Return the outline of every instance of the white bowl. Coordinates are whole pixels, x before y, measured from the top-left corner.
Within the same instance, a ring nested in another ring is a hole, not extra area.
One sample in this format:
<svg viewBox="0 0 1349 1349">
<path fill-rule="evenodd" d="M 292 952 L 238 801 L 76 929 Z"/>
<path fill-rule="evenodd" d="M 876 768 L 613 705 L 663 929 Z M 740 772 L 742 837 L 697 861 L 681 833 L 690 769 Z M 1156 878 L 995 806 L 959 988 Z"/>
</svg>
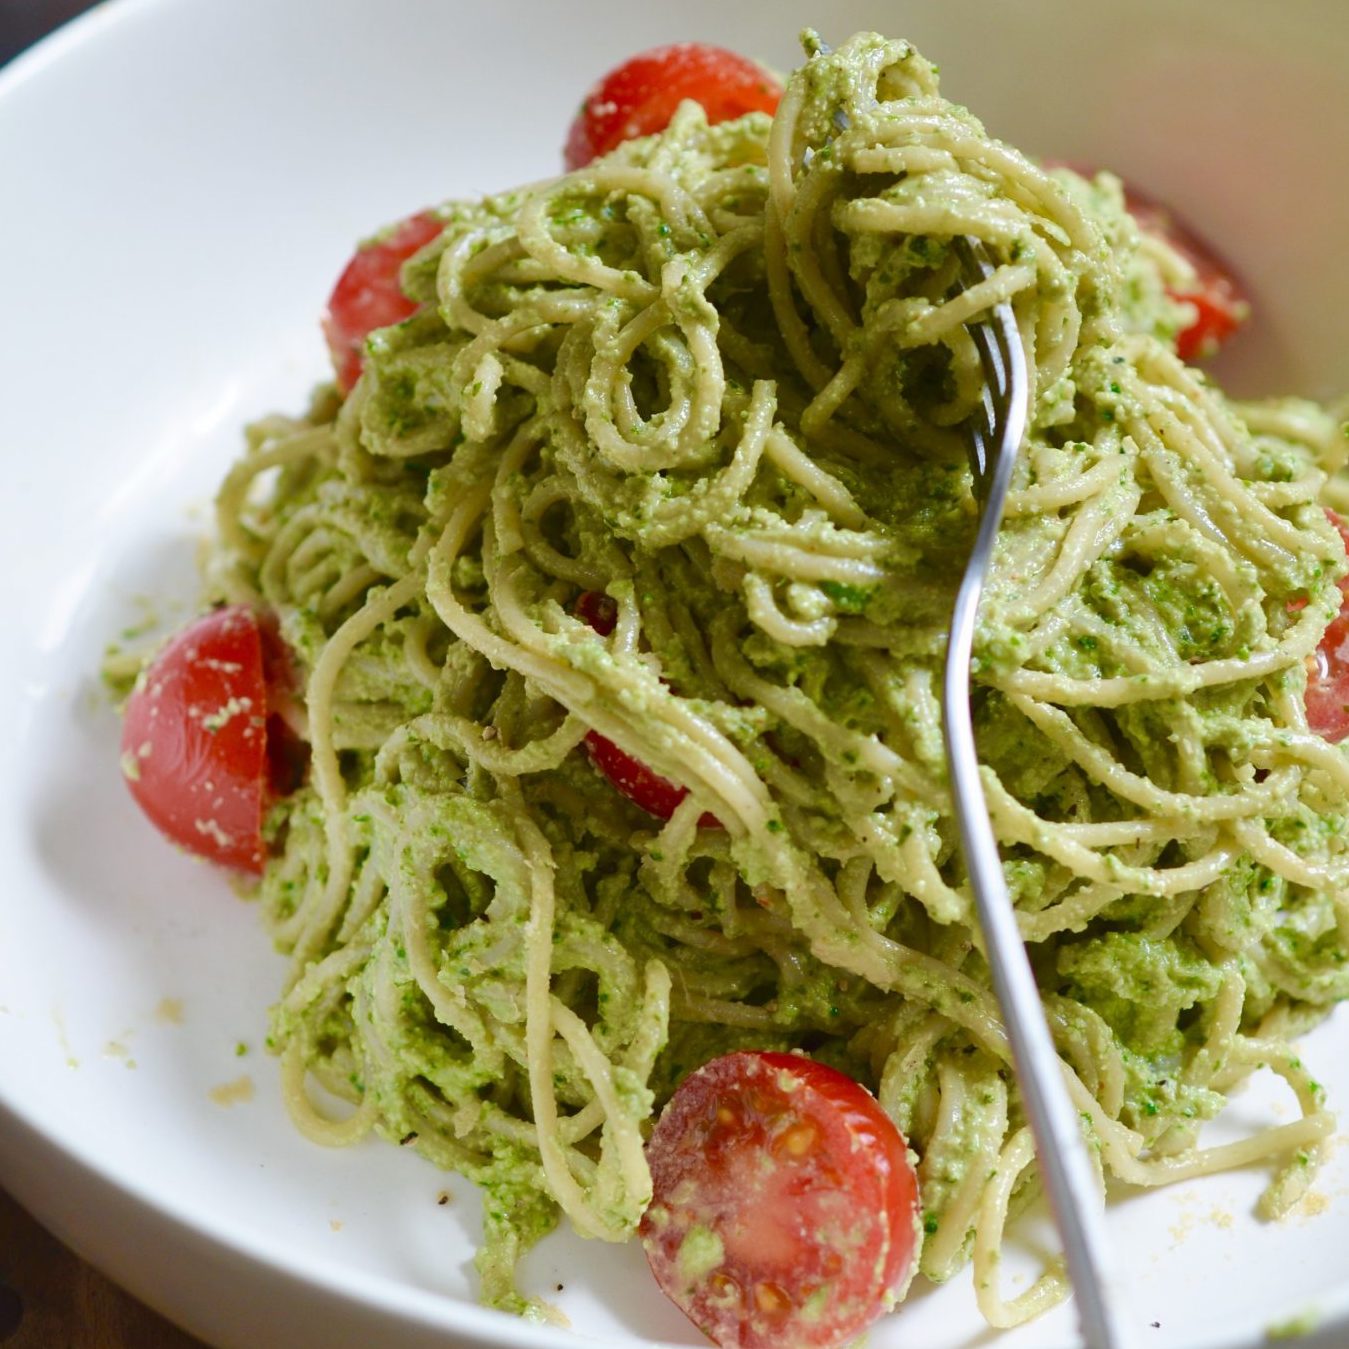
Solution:
<svg viewBox="0 0 1349 1349">
<path fill-rule="evenodd" d="M 1349 232 L 1349 11 L 1340 0 L 1135 0 L 1124 6 L 1053 0 L 932 0 L 652 6 L 604 2 L 462 4 L 444 0 L 116 0 L 23 57 L 0 77 L 0 439 L 7 654 L 0 676 L 7 768 L 0 780 L 0 1179 L 61 1236 L 153 1305 L 218 1346 L 570 1345 L 571 1337 L 476 1308 L 470 1260 L 480 1221 L 473 1189 L 382 1143 L 329 1153 L 296 1137 L 280 1108 L 276 1067 L 260 1046 L 281 969 L 252 913 L 213 872 L 165 848 L 138 817 L 118 780 L 115 718 L 98 684 L 101 651 L 153 598 L 161 617 L 190 600 L 200 512 L 249 418 L 272 407 L 299 408 L 325 364 L 314 316 L 356 237 L 427 202 L 548 175 L 583 87 L 626 53 L 662 41 L 699 36 L 790 66 L 797 27 L 901 29 L 942 65 L 946 87 L 1006 139 L 1067 160 L 1112 165 L 1185 214 L 1229 256 L 1249 283 L 1259 317 L 1223 370 L 1243 390 L 1327 394 L 1349 385 L 1349 312 L 1342 263 Z M 1320 1315 L 1323 1345 L 1349 1339 L 1349 1169 L 1341 1152 L 1295 1218 L 1265 1227 L 1249 1216 L 1262 1177 L 1248 1172 L 1119 1202 L 1111 1216 L 1148 1346 L 1253 1345 L 1271 1324 Z M 555 1235 L 526 1261 L 525 1282 L 553 1297 L 580 1333 L 616 1344 L 701 1341 L 650 1284 L 641 1253 Z M 872 1345 L 945 1347 L 981 1342 L 967 1277 L 923 1294 L 872 1334 Z M 1306 1053 L 1341 1108 L 1349 1106 L 1349 1021 L 1340 1016 L 1308 1039 Z M 1006 1345 L 1065 1345 L 1074 1333 L 1064 1310 L 1009 1337 Z M 1233 1107 L 1238 1127 L 1280 1107 L 1255 1087 Z"/>
</svg>

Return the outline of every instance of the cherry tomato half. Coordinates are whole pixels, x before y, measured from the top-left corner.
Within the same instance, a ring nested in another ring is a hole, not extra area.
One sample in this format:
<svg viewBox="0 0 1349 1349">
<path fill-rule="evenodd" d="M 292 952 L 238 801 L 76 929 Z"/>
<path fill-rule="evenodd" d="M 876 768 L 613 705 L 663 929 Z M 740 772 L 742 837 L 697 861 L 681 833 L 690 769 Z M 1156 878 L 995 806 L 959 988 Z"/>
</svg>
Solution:
<svg viewBox="0 0 1349 1349">
<path fill-rule="evenodd" d="M 400 283 L 401 264 L 440 233 L 444 224 L 426 211 L 404 220 L 376 242 L 358 250 L 343 271 L 329 299 L 323 326 L 335 369 L 338 386 L 345 395 L 354 385 L 362 369 L 364 339 L 375 329 L 395 324 L 411 316 L 418 306 L 404 295 Z"/>
<path fill-rule="evenodd" d="M 654 817 L 667 821 L 687 795 L 689 790 L 659 775 L 598 732 L 592 731 L 585 736 L 585 745 L 592 762 L 620 794 Z M 611 598 L 599 592 L 587 591 L 578 597 L 575 606 L 577 615 L 603 637 L 611 634 L 616 624 L 617 606 Z M 705 812 L 699 819 L 700 827 L 721 827 L 715 817 Z"/>
<path fill-rule="evenodd" d="M 682 101 L 689 98 L 703 105 L 710 123 L 721 123 L 754 111 L 775 112 L 782 93 L 780 85 L 758 64 L 731 51 L 708 44 L 688 42 L 655 48 L 632 57 L 602 77 L 587 94 L 567 138 L 563 159 L 568 170 L 574 170 L 609 152 L 625 140 L 657 133 L 667 126 Z"/>
<path fill-rule="evenodd" d="M 1177 354 L 1187 362 L 1211 356 L 1245 321 L 1249 314 L 1249 306 L 1230 268 L 1206 242 L 1168 208 L 1130 186 L 1126 186 L 1125 203 L 1140 229 L 1166 242 L 1192 265 L 1196 277 L 1192 284 L 1168 289 L 1172 298 L 1190 304 L 1196 310 L 1196 317 L 1177 337 Z"/>
<path fill-rule="evenodd" d="M 1310 729 L 1334 744 L 1349 737 L 1349 576 L 1339 582 L 1343 599 L 1339 615 L 1331 622 L 1310 662 L 1306 695 L 1306 710 Z M 1333 512 L 1327 511 L 1328 516 L 1339 531 L 1349 552 L 1349 527 Z"/>
<path fill-rule="evenodd" d="M 831 1349 L 854 1339 L 903 1291 L 913 1264 L 918 1230 L 918 1185 L 904 1138 L 873 1097 L 851 1077 L 793 1053 L 737 1052 L 713 1060 L 684 1080 L 664 1110 L 646 1150 L 655 1191 L 639 1230 L 653 1272 L 663 1291 L 722 1349 Z"/>
<path fill-rule="evenodd" d="M 280 643 L 248 606 L 232 606 L 211 612 L 185 627 L 159 653 L 133 691 L 123 713 L 122 766 L 130 792 L 151 822 L 170 839 L 197 856 L 254 875 L 260 874 L 265 858 L 261 824 L 275 792 L 295 784 L 283 782 L 289 750 L 280 734 L 269 734 L 268 670 L 278 669 Z"/>
<path fill-rule="evenodd" d="M 650 815 L 667 821 L 688 795 L 688 790 L 659 775 L 597 732 L 591 731 L 585 737 L 586 748 L 592 762 L 618 792 Z M 709 827 L 717 823 L 713 817 L 705 814 L 700 819 L 700 826 Z"/>
</svg>

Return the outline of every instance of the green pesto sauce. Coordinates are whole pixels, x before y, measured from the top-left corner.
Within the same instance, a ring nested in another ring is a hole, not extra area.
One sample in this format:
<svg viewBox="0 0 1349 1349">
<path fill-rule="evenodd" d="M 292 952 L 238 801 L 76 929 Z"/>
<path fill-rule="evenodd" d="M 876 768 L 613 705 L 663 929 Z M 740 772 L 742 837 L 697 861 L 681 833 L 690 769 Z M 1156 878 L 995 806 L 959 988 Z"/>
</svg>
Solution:
<svg viewBox="0 0 1349 1349">
<path fill-rule="evenodd" d="M 670 128 L 552 185 L 437 208 L 445 231 L 402 266 L 414 317 L 368 337 L 363 377 L 344 403 L 321 393 L 308 419 L 254 432 L 251 452 L 314 438 L 234 504 L 208 574 L 212 596 L 274 609 L 310 700 L 338 633 L 349 644 L 328 687 L 320 772 L 271 810 L 262 903 L 279 945 L 297 960 L 295 990 L 276 1008 L 269 1047 L 296 1045 L 323 1087 L 377 1106 L 378 1132 L 478 1181 L 484 1192 L 483 1298 L 493 1305 L 538 1312 L 514 1282 L 517 1259 L 559 1216 L 537 1141 L 526 979 L 541 896 L 531 856 L 546 851 L 553 917 L 547 997 L 577 1017 L 602 1061 L 616 1118 L 566 1145 L 594 1232 L 614 1239 L 633 1232 L 651 1193 L 611 1164 L 618 1126 L 641 1133 L 690 1071 L 733 1048 L 800 1049 L 869 1085 L 914 1146 L 922 1187 L 923 1273 L 950 1278 L 973 1239 L 949 1217 L 990 1173 L 1022 1111 L 1010 1070 L 979 1036 L 991 995 L 946 792 L 939 695 L 950 602 L 978 519 L 958 410 L 975 406 L 959 339 L 911 341 L 951 289 L 951 228 L 876 227 L 867 221 L 972 220 L 990 234 L 999 263 L 1039 269 L 1015 300 L 1043 373 L 976 640 L 974 712 L 981 761 L 1023 814 L 1002 840 L 1004 869 L 1045 999 L 1077 1058 L 1118 1066 L 1117 1119 L 1150 1143 L 1216 1114 L 1225 1099 L 1194 1066 L 1215 1027 L 1226 981 L 1243 980 L 1242 1031 L 1275 1014 L 1302 1025 L 1349 993 L 1335 894 L 1283 874 L 1238 846 L 1216 874 L 1178 897 L 1136 878 L 1196 862 L 1231 837 L 1202 815 L 1212 803 L 1287 781 L 1257 824 L 1309 867 L 1342 865 L 1349 803 L 1327 773 L 1313 781 L 1287 710 L 1305 690 L 1304 664 L 1145 698 L 1076 701 L 1061 691 L 1098 680 L 1178 687 L 1212 663 L 1248 661 L 1337 612 L 1342 564 L 1321 506 L 1316 409 L 1265 410 L 1258 435 L 1222 396 L 1162 383 L 1183 318 L 1113 179 L 1008 161 L 970 112 L 939 100 L 933 67 L 910 48 L 869 34 L 803 67 L 793 185 L 800 201 L 828 202 L 818 222 L 784 225 L 785 301 L 767 257 L 770 119 L 757 114 L 712 128 L 687 104 Z M 596 771 L 584 731 L 600 733 L 694 795 L 692 828 L 666 830 Z M 958 157 L 862 169 L 852 154 L 914 148 L 893 130 L 930 117 L 986 155 L 979 173 Z M 597 1087 L 574 1045 L 551 1035 L 547 1083 L 564 1122 L 594 1110 Z M 1115 828 L 1096 893 L 1055 850 L 1078 827 Z M 576 617 L 580 595 L 602 589 L 641 634 L 604 636 Z M 700 1227 L 680 1248 L 680 1276 L 698 1282 L 723 1258 L 718 1236 Z M 843 369 L 849 388 L 827 418 L 820 393 Z M 772 428 L 737 484 L 758 415 Z M 1189 440 L 1165 419 L 1174 407 L 1199 426 Z M 806 640 L 784 640 L 763 595 Z M 607 171 L 666 189 L 613 188 Z M 525 238 L 533 203 L 548 247 Z M 459 511 L 489 501 L 460 535 Z M 1056 588 L 1058 558 L 1081 562 Z M 410 575 L 401 606 L 379 606 Z M 805 336 L 783 332 L 789 303 Z"/>
</svg>

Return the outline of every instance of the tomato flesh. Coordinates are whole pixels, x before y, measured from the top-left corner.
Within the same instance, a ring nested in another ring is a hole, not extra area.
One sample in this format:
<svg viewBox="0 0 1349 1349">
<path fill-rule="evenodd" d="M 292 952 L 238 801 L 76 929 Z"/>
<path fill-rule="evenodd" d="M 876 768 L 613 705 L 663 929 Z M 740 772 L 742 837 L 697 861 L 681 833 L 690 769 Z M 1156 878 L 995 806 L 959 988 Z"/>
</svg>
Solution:
<svg viewBox="0 0 1349 1349">
<path fill-rule="evenodd" d="M 667 821 L 688 795 L 688 789 L 659 775 L 598 732 L 590 731 L 584 741 L 590 760 L 621 795 L 655 818 Z M 603 637 L 613 633 L 617 618 L 617 605 L 610 597 L 599 592 L 587 591 L 578 597 L 574 607 L 578 616 Z M 700 827 L 721 827 L 715 817 L 705 812 L 699 819 Z"/>
<path fill-rule="evenodd" d="M 647 1149 L 654 1195 L 639 1229 L 649 1263 L 662 1290 L 722 1349 L 828 1349 L 852 1341 L 902 1293 L 914 1264 L 919 1212 L 917 1181 L 904 1138 L 873 1097 L 859 1083 L 830 1067 L 793 1054 L 745 1051 L 716 1058 L 684 1080 L 661 1115 Z"/>
<path fill-rule="evenodd" d="M 585 738 L 586 749 L 593 764 L 621 795 L 655 818 L 667 821 L 688 795 L 688 789 L 672 782 L 656 773 L 598 732 L 590 731 Z M 705 813 L 699 822 L 705 826 L 717 822 Z"/>
<path fill-rule="evenodd" d="M 1341 611 L 1330 624 L 1310 661 L 1306 694 L 1306 709 L 1309 728 L 1333 744 L 1349 737 L 1349 576 L 1339 582 L 1342 598 Z M 1349 552 L 1349 528 L 1335 512 L 1327 511 L 1329 518 L 1339 531 Z"/>
<path fill-rule="evenodd" d="M 264 665 L 264 630 L 256 614 L 246 606 L 230 606 L 205 615 L 178 633 L 156 657 L 130 696 L 124 712 L 122 737 L 123 769 L 130 792 L 150 821 L 168 838 L 198 856 L 252 875 L 260 874 L 265 858 L 261 824 L 272 797 L 276 761 L 269 753 L 269 707 Z"/>
<path fill-rule="evenodd" d="M 579 596 L 575 604 L 576 614 L 595 631 L 602 636 L 610 636 L 615 629 L 617 620 L 617 604 L 611 597 L 600 592 L 586 591 Z"/>
<path fill-rule="evenodd" d="M 632 57 L 602 77 L 589 91 L 571 128 L 563 153 L 567 170 L 579 169 L 627 140 L 657 133 L 667 126 L 682 101 L 689 98 L 703 105 L 711 124 L 728 121 L 753 111 L 774 112 L 782 95 L 781 86 L 758 64 L 731 51 L 708 44 L 688 42 L 654 48 Z"/>
<path fill-rule="evenodd" d="M 1211 247 L 1169 209 L 1130 186 L 1126 186 L 1125 204 L 1140 229 L 1166 242 L 1191 264 L 1196 275 L 1192 284 L 1167 289 L 1172 298 L 1190 305 L 1195 309 L 1195 319 L 1177 335 L 1177 354 L 1187 362 L 1211 356 L 1245 321 L 1249 313 L 1249 305 L 1230 268 Z"/>
<path fill-rule="evenodd" d="M 428 211 L 406 218 L 380 239 L 358 250 L 345 268 L 331 294 L 323 324 L 339 387 L 345 395 L 354 385 L 362 370 L 364 341 L 370 332 L 402 321 L 416 312 L 418 305 L 404 294 L 399 281 L 402 263 L 440 234 L 444 224 Z"/>
</svg>

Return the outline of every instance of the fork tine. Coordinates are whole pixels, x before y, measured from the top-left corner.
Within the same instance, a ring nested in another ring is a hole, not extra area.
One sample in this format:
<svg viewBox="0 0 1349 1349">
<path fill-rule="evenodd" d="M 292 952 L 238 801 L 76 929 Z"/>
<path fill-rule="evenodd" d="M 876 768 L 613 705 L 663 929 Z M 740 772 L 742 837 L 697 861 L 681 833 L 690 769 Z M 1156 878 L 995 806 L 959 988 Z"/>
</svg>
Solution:
<svg viewBox="0 0 1349 1349">
<path fill-rule="evenodd" d="M 999 437 L 1000 409 L 1011 399 L 1013 370 L 1019 368 L 1024 372 L 1024 357 L 1021 351 L 1019 331 L 1009 305 L 1000 305 L 984 319 L 968 327 L 978 353 L 985 380 L 983 395 L 984 424 L 971 426 L 970 451 L 977 496 L 981 503 L 987 496 L 991 466 L 990 446 L 996 445 Z M 981 242 L 959 235 L 954 241 L 954 249 L 967 277 L 984 281 L 996 271 Z M 1010 447 L 1013 457 L 1019 447 L 1019 443 Z"/>
</svg>

